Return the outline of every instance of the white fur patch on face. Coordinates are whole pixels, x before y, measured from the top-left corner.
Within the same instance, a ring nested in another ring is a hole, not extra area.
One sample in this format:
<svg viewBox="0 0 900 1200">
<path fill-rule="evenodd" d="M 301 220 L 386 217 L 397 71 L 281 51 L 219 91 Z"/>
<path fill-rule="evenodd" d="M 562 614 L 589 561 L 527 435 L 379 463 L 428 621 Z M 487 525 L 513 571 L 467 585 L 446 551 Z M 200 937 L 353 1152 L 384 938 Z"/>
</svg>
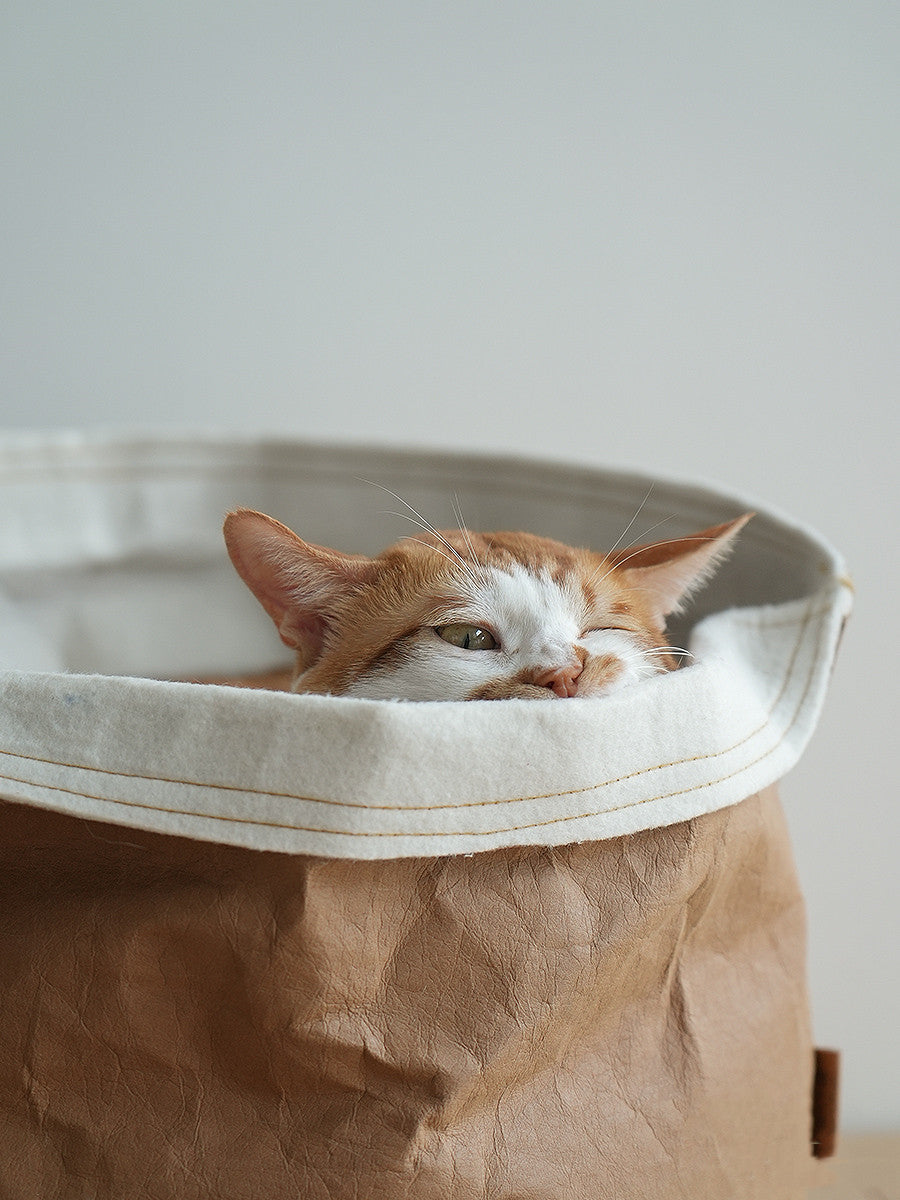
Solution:
<svg viewBox="0 0 900 1200">
<path fill-rule="evenodd" d="M 657 659 L 647 658 L 635 636 L 620 629 L 584 630 L 591 617 L 578 579 L 557 583 L 546 570 L 536 573 L 516 563 L 507 568 L 482 567 L 479 583 L 467 578 L 459 583 L 460 601 L 441 616 L 444 624 L 467 623 L 487 629 L 498 643 L 496 650 L 467 650 L 444 641 L 431 629 L 422 629 L 400 645 L 402 653 L 383 666 L 375 665 L 349 685 L 343 694 L 374 699 L 462 700 L 496 679 L 513 679 L 523 673 L 546 671 L 566 667 L 579 659 L 578 648 L 592 656 L 614 655 L 623 665 L 612 684 L 592 693 L 614 690 L 658 671 Z"/>
<path fill-rule="evenodd" d="M 486 568 L 485 583 L 479 588 L 472 588 L 471 611 L 481 613 L 480 618 L 499 641 L 502 654 L 516 663 L 516 670 L 564 665 L 571 659 L 573 646 L 580 634 L 585 616 L 583 594 L 575 583 L 565 587 L 554 581 L 546 571 L 536 574 L 517 564 L 507 569 Z"/>
</svg>

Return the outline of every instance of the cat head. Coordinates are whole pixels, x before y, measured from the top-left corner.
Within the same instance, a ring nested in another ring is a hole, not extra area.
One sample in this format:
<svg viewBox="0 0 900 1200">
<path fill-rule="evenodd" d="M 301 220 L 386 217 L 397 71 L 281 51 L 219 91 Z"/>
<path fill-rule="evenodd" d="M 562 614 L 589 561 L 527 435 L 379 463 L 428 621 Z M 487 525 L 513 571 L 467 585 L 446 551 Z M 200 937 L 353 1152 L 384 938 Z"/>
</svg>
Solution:
<svg viewBox="0 0 900 1200">
<path fill-rule="evenodd" d="M 223 531 L 234 567 L 272 618 L 284 643 L 297 652 L 293 690 L 381 699 L 456 700 L 520 698 L 551 699 L 605 694 L 677 665 L 665 637 L 665 622 L 710 576 L 751 514 L 693 535 L 605 555 L 525 533 L 445 531 L 399 542 L 373 558 L 352 555 L 308 543 L 271 517 L 242 508 L 228 515 Z"/>
</svg>

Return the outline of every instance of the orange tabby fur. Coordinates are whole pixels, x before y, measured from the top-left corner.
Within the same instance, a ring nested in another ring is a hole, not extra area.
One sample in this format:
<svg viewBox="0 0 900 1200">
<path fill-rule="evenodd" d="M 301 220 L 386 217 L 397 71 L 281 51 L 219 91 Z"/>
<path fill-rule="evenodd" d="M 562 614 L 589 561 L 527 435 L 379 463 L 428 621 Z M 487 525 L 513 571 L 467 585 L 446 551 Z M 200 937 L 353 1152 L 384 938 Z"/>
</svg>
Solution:
<svg viewBox="0 0 900 1200">
<path fill-rule="evenodd" d="M 307 544 L 273 518 L 250 510 L 236 510 L 225 521 L 226 544 L 235 567 L 273 619 L 284 642 L 296 652 L 293 691 L 416 699 L 550 699 L 603 694 L 638 678 L 676 666 L 665 639 L 665 620 L 705 579 L 726 552 L 749 515 L 685 538 L 617 552 L 608 556 L 522 532 L 471 533 L 454 529 L 401 541 L 372 559 Z M 485 650 L 445 644 L 442 631 L 457 624 L 488 631 L 498 645 Z M 548 610 L 545 629 L 540 628 L 544 602 Z"/>
</svg>

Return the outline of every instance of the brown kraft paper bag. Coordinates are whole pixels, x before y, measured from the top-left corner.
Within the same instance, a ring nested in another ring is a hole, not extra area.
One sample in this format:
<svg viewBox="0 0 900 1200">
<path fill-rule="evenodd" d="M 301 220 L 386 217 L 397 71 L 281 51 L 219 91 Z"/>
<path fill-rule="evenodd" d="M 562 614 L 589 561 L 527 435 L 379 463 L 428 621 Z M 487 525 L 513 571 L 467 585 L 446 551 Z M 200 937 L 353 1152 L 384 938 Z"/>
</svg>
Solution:
<svg viewBox="0 0 900 1200">
<path fill-rule="evenodd" d="M 805 989 L 804 912 L 779 803 L 772 788 L 732 806 L 668 827 L 582 844 L 501 849 L 479 854 L 363 861 L 258 851 L 99 823 L 18 804 L 0 804 L 0 994 L 0 1197 L 11 1200 L 783 1200 L 803 1196 L 810 1177 L 812 1050 Z"/>
</svg>

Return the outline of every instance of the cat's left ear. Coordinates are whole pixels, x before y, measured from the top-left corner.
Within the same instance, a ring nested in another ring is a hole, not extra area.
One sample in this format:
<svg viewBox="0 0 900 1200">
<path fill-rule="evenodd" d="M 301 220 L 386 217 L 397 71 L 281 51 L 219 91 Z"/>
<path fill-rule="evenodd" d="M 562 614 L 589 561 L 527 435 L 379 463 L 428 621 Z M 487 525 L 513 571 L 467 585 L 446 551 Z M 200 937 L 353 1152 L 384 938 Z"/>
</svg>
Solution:
<svg viewBox="0 0 900 1200">
<path fill-rule="evenodd" d="M 366 558 L 306 543 L 288 528 L 265 514 L 247 509 L 239 509 L 228 514 L 224 527 L 226 546 L 236 570 L 272 618 L 284 643 L 298 652 L 304 668 L 310 666 L 320 655 L 327 632 L 346 596 L 367 577 L 372 564 Z"/>
<path fill-rule="evenodd" d="M 704 585 L 730 551 L 738 533 L 754 514 L 747 513 L 735 519 L 688 536 L 619 552 L 613 559 L 620 567 L 630 586 L 636 587 L 651 604 L 656 618 L 662 626 L 666 617 L 679 611 L 694 592 Z"/>
</svg>

